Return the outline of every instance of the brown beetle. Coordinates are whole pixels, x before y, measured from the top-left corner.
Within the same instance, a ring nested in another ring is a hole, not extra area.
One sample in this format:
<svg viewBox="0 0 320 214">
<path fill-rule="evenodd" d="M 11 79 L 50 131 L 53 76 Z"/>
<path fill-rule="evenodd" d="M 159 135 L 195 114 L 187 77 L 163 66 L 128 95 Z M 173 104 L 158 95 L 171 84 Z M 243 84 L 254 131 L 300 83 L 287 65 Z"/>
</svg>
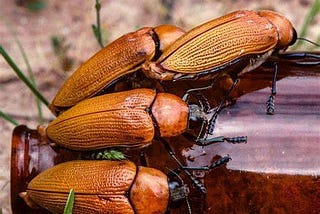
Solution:
<svg viewBox="0 0 320 214">
<path fill-rule="evenodd" d="M 168 93 L 157 93 L 151 89 L 136 89 L 134 90 L 107 94 L 84 100 L 60 115 L 45 128 L 39 128 L 39 132 L 46 138 L 55 143 L 63 147 L 75 150 L 83 151 L 114 147 L 137 148 L 142 148 L 150 144 L 155 137 L 162 138 L 178 136 L 187 130 L 189 120 L 202 121 L 207 122 L 206 112 L 195 104 L 189 105 L 179 97 Z M 233 143 L 246 142 L 246 137 L 241 137 L 229 138 L 219 137 L 217 138 L 196 140 L 195 143 L 202 145 L 206 145 L 215 142 L 221 142 L 225 141 Z"/>
<path fill-rule="evenodd" d="M 63 163 L 50 168 L 36 176 L 28 185 L 26 192 L 20 194 L 31 207 L 40 206 L 54 213 L 62 213 L 68 196 L 69 190 L 73 189 L 75 193 L 75 200 L 73 209 L 73 213 L 166 213 L 170 201 L 175 201 L 184 200 L 187 193 L 184 185 L 177 185 L 177 181 L 168 184 L 168 177 L 159 170 L 152 168 L 137 166 L 132 162 L 128 161 L 85 161 L 72 161 Z"/>
<path fill-rule="evenodd" d="M 164 138 L 177 136 L 181 134 L 189 134 L 186 132 L 189 120 L 194 121 L 201 121 L 203 125 L 209 122 L 206 113 L 198 106 L 194 104 L 189 105 L 180 98 L 174 95 L 167 93 L 157 93 L 151 89 L 136 89 L 134 90 L 102 95 L 84 100 L 61 114 L 46 127 L 38 127 L 39 132 L 44 138 L 58 145 L 68 149 L 82 151 L 94 150 L 117 147 L 126 149 L 141 148 L 148 146 L 154 138 L 158 139 L 165 147 L 169 154 L 182 169 L 183 165 L 178 159 L 168 143 Z M 241 143 L 248 141 L 246 136 L 229 138 L 221 136 L 212 138 L 202 134 L 202 129 L 197 137 L 186 135 L 185 136 L 196 144 L 203 146 L 218 142 Z M 206 193 L 205 189 L 186 169 L 184 171 L 194 184 L 202 193 Z M 230 157 L 223 157 L 220 162 L 223 163 L 229 161 Z"/>
<path fill-rule="evenodd" d="M 284 49 L 293 44 L 296 39 L 296 33 L 291 23 L 283 16 L 277 13 L 270 11 L 237 11 L 210 21 L 192 29 L 182 36 L 166 50 L 156 62 L 147 62 L 143 65 L 143 69 L 146 75 L 154 79 L 165 80 L 196 79 L 204 76 L 211 79 L 210 75 L 215 77 L 222 72 L 244 73 L 254 69 L 263 63 L 274 51 Z"/>
<path fill-rule="evenodd" d="M 176 172 L 172 171 L 167 175 L 156 169 L 142 166 L 137 166 L 132 162 L 128 161 L 90 160 L 75 160 L 56 165 L 44 171 L 31 180 L 27 187 L 26 192 L 22 192 L 18 195 L 23 198 L 27 205 L 34 209 L 42 207 L 54 213 L 62 213 L 70 190 L 73 189 L 75 194 L 75 199 L 73 207 L 73 213 L 138 213 L 164 213 L 168 210 L 169 206 L 176 207 L 180 201 L 185 200 L 187 204 L 189 213 L 192 213 L 187 197 L 189 190 L 181 178 Z M 205 170 L 209 170 L 217 167 L 227 162 L 230 158 L 226 157 L 214 162 L 211 166 L 197 167 L 188 167 L 188 169 Z"/>
<path fill-rule="evenodd" d="M 155 28 L 145 27 L 133 32 L 127 34 L 119 38 L 99 51 L 87 61 L 79 67 L 60 89 L 50 105 L 50 108 L 53 113 L 58 114 L 60 110 L 67 109 L 82 100 L 93 96 L 103 89 L 106 86 L 123 76 L 138 70 L 142 64 L 146 61 L 157 59 L 162 52 L 184 33 L 184 31 L 176 26 L 168 25 L 161 25 Z"/>
<path fill-rule="evenodd" d="M 254 69 L 261 65 L 271 54 L 280 50 L 284 50 L 289 46 L 295 43 L 297 36 L 296 32 L 289 20 L 276 12 L 263 10 L 261 11 L 251 11 L 241 10 L 226 15 L 203 24 L 191 30 L 182 36 L 165 51 L 157 61 L 153 62 L 146 62 L 142 67 L 145 74 L 150 78 L 162 80 L 199 79 L 204 79 L 213 78 L 219 75 L 229 74 L 235 80 L 239 74 L 241 75 Z M 268 100 L 267 113 L 273 114 L 274 108 L 273 100 L 276 93 L 275 85 L 277 68 L 275 66 L 275 76 L 272 87 L 272 93 Z"/>
</svg>

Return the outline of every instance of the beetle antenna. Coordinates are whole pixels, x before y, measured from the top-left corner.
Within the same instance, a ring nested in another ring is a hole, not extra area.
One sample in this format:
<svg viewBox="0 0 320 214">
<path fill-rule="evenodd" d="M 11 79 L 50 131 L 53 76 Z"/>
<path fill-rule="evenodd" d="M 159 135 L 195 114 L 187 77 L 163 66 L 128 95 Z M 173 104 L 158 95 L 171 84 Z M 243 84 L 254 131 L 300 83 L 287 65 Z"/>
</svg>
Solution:
<svg viewBox="0 0 320 214">
<path fill-rule="evenodd" d="M 206 189 L 203 184 L 202 182 L 197 179 L 187 170 L 176 156 L 174 152 L 166 140 L 160 137 L 159 140 L 162 142 L 170 156 L 172 157 L 181 169 L 183 169 L 184 173 L 188 176 L 193 183 L 194 185 L 201 193 L 206 194 Z"/>
<path fill-rule="evenodd" d="M 206 122 L 204 119 L 201 125 L 201 127 L 199 131 L 199 132 L 195 141 L 199 141 L 201 138 L 201 136 L 203 132 Z"/>
<path fill-rule="evenodd" d="M 310 40 L 302 37 L 298 37 L 297 40 L 300 40 L 308 42 L 316 46 L 320 47 L 320 44 L 317 44 L 317 43 Z"/>
<path fill-rule="evenodd" d="M 207 138 L 203 138 L 198 140 L 194 142 L 196 145 L 203 146 L 207 146 L 216 143 L 221 143 L 225 142 L 233 144 L 247 143 L 247 136 L 242 136 L 230 137 L 218 136 L 220 137 Z"/>
<path fill-rule="evenodd" d="M 280 59 L 289 60 L 289 62 L 295 65 L 300 66 L 316 66 L 320 65 L 320 60 L 319 62 L 320 56 L 320 54 L 316 52 L 289 52 L 285 53 L 280 53 L 272 60 L 277 61 L 277 58 Z M 307 59 L 306 61 L 302 61 L 302 59 Z"/>
<path fill-rule="evenodd" d="M 187 90 L 185 94 L 183 95 L 182 100 L 186 102 L 188 102 L 188 98 L 189 98 L 191 92 L 205 90 L 207 90 L 213 87 L 214 83 L 211 84 L 211 85 L 203 87 L 195 88 L 194 88 Z"/>
<path fill-rule="evenodd" d="M 186 204 L 187 205 L 189 214 L 192 214 L 191 206 L 189 201 L 188 196 L 185 190 L 184 192 L 184 196 Z M 184 185 L 185 187 L 185 184 L 183 180 L 180 175 L 173 170 L 167 167 L 166 167 L 169 171 L 175 175 L 181 183 L 183 187 Z"/>
</svg>

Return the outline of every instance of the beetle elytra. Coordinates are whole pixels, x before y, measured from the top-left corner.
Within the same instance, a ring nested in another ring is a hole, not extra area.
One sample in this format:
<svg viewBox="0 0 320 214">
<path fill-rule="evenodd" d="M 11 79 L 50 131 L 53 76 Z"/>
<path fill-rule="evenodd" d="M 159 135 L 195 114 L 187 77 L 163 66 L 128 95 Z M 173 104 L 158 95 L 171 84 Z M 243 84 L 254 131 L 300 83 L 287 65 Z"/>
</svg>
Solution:
<svg viewBox="0 0 320 214">
<path fill-rule="evenodd" d="M 50 108 L 53 113 L 58 114 L 60 110 L 67 109 L 82 100 L 93 96 L 110 84 L 123 76 L 138 70 L 143 63 L 148 60 L 151 60 L 157 57 L 171 44 L 185 32 L 181 29 L 171 25 L 161 25 L 155 28 L 145 27 L 133 32 L 126 34 L 103 48 L 82 65 L 73 73 L 71 77 L 66 80 L 51 103 Z"/>
</svg>

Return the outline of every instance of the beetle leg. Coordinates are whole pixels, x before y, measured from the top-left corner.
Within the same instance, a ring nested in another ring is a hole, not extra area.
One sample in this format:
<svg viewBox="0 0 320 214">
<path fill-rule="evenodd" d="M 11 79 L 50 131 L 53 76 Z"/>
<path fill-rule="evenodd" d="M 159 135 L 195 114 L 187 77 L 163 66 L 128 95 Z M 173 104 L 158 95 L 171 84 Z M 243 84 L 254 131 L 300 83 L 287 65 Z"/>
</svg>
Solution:
<svg viewBox="0 0 320 214">
<path fill-rule="evenodd" d="M 183 169 L 194 170 L 203 170 L 207 171 L 218 167 L 227 163 L 231 160 L 231 158 L 228 154 L 227 156 L 222 157 L 217 160 L 210 165 L 204 166 L 198 166 L 200 167 L 194 166 L 184 166 Z"/>
<path fill-rule="evenodd" d="M 183 169 L 184 172 L 189 178 L 193 183 L 194 185 L 201 193 L 206 194 L 206 189 L 203 184 L 202 182 L 197 179 L 186 169 L 184 169 L 184 167 L 182 163 L 180 161 L 176 156 L 174 152 L 167 141 L 165 139 L 161 138 L 158 139 L 162 142 L 169 154 L 175 161 L 179 167 L 179 168 Z"/>
<path fill-rule="evenodd" d="M 198 100 L 201 107 L 205 113 L 209 113 L 211 109 L 210 104 L 207 98 L 199 91 L 196 92 L 194 96 L 197 97 Z"/>
<path fill-rule="evenodd" d="M 223 109 L 224 105 L 229 97 L 230 94 L 237 84 L 238 84 L 239 80 L 240 79 L 235 79 L 233 83 L 229 89 L 226 93 L 223 99 L 220 103 L 218 107 L 214 109 L 214 112 L 212 116 L 209 121 L 206 132 L 206 134 L 205 138 L 206 138 L 208 134 L 212 134 L 214 130 L 217 117 L 221 110 Z"/>
<path fill-rule="evenodd" d="M 142 150 L 141 148 L 140 155 L 140 165 L 144 166 L 148 166 L 145 152 L 145 148 L 143 148 Z"/>
<path fill-rule="evenodd" d="M 275 106 L 274 101 L 276 93 L 276 83 L 278 70 L 278 66 L 276 62 L 274 62 L 274 75 L 272 83 L 271 92 L 271 94 L 268 99 L 267 104 L 267 114 L 272 115 L 274 114 Z"/>
</svg>

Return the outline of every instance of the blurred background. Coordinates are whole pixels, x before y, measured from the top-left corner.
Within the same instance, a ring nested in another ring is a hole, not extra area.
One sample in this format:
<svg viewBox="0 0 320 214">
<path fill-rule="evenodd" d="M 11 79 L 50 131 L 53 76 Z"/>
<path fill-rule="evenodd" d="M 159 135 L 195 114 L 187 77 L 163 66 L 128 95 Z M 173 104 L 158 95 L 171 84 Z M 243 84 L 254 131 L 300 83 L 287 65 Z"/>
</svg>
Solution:
<svg viewBox="0 0 320 214">
<path fill-rule="evenodd" d="M 28 67 L 19 48 L 19 43 L 23 47 L 31 69 L 34 75 L 37 86 L 48 100 L 52 100 L 57 90 L 64 80 L 83 62 L 100 49 L 92 31 L 91 25 L 96 23 L 95 1 L 82 1 L 32 0 L 10 1 L 0 0 L 0 44 L 9 54 L 23 71 L 27 73 Z M 282 0 L 278 1 L 240 0 L 150 0 L 135 1 L 125 0 L 119 1 L 101 0 L 101 26 L 103 30 L 103 43 L 107 44 L 124 34 L 144 26 L 155 26 L 160 24 L 169 23 L 179 26 L 184 29 L 188 30 L 202 23 L 225 14 L 231 11 L 242 9 L 268 9 L 277 11 L 285 15 L 294 25 L 299 35 L 319 43 L 320 37 L 320 14 L 316 15 L 310 19 L 310 11 L 319 11 L 319 1 L 305 0 Z M 0 59 L 0 110 L 11 116 L 20 124 L 25 124 L 34 129 L 39 124 L 50 120 L 54 116 L 43 106 L 43 120 L 39 122 L 39 117 L 35 99 L 30 91 L 16 76 L 1 56 Z M 10 161 L 11 135 L 14 125 L 0 117 L 0 208 L 3 214 L 11 213 L 10 208 Z M 304 43 L 296 49 L 309 51 L 317 49 L 308 43 Z"/>
</svg>

